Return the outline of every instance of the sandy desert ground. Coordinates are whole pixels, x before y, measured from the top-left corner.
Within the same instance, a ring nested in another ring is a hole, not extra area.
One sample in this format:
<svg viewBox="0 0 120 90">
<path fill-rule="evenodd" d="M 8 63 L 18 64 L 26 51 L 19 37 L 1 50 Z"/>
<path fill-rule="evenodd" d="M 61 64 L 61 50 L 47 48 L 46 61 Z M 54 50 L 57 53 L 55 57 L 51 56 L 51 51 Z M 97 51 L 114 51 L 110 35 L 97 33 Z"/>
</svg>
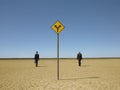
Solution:
<svg viewBox="0 0 120 90">
<path fill-rule="evenodd" d="M 0 90 L 120 90 L 120 59 L 84 59 L 84 60 L 81 67 L 78 66 L 77 60 L 60 60 L 60 80 L 57 80 L 57 61 L 55 60 L 40 60 L 39 63 L 39 67 L 35 67 L 33 60 L 0 60 Z"/>
</svg>

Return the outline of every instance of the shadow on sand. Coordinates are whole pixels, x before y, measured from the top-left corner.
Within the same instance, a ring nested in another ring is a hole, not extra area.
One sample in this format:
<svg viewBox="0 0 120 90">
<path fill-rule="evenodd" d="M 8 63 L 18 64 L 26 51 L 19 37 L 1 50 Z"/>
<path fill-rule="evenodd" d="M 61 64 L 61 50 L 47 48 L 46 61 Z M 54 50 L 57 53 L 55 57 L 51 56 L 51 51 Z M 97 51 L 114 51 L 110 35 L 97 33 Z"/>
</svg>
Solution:
<svg viewBox="0 0 120 90">
<path fill-rule="evenodd" d="M 36 66 L 39 67 L 48 67 L 46 66 Z"/>
<path fill-rule="evenodd" d="M 90 67 L 90 65 L 83 65 L 80 67 Z"/>
<path fill-rule="evenodd" d="M 101 77 L 84 77 L 82 78 L 72 78 L 60 79 L 61 80 L 73 80 L 86 79 L 97 79 Z"/>
</svg>

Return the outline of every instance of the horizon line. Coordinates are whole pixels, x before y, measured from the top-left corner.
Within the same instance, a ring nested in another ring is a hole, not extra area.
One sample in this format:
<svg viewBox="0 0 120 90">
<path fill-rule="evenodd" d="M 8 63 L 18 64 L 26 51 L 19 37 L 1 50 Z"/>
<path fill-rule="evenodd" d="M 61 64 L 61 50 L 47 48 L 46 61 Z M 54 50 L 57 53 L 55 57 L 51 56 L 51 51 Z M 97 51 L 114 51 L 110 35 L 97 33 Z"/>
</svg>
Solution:
<svg viewBox="0 0 120 90">
<path fill-rule="evenodd" d="M 82 58 L 85 59 L 120 59 L 120 57 L 84 57 L 86 58 Z M 5 59 L 3 60 L 8 59 L 33 59 L 35 58 L 28 57 L 24 58 L 20 57 L 11 58 L 13 57 L 9 58 L 0 58 L 0 60 Z M 67 57 L 60 57 L 59 59 L 75 59 L 77 58 Z M 48 58 L 49 57 L 45 58 L 39 58 L 42 59 L 57 59 L 56 57 L 52 57 Z"/>
</svg>

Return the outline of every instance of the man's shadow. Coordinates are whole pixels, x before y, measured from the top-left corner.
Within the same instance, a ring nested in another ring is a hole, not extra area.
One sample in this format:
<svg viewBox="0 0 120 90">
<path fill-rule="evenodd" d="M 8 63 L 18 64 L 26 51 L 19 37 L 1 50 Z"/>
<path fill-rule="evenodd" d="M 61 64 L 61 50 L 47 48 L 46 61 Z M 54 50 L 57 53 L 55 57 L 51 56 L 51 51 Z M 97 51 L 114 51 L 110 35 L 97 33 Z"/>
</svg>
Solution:
<svg viewBox="0 0 120 90">
<path fill-rule="evenodd" d="M 37 66 L 38 67 L 48 67 L 46 66 L 39 66 L 41 65 Z"/>
<path fill-rule="evenodd" d="M 80 65 L 83 67 L 90 67 L 90 65 Z"/>
</svg>

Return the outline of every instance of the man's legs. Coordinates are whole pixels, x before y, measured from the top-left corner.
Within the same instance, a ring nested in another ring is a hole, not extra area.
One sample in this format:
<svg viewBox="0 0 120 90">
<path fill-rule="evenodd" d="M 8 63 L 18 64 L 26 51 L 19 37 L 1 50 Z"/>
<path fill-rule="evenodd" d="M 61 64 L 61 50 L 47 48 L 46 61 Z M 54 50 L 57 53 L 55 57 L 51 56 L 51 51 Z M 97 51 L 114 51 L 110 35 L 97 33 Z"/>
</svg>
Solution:
<svg viewBox="0 0 120 90">
<path fill-rule="evenodd" d="M 36 67 L 38 66 L 38 60 L 35 61 Z"/>
<path fill-rule="evenodd" d="M 79 66 L 81 66 L 81 60 L 79 60 Z"/>
</svg>

